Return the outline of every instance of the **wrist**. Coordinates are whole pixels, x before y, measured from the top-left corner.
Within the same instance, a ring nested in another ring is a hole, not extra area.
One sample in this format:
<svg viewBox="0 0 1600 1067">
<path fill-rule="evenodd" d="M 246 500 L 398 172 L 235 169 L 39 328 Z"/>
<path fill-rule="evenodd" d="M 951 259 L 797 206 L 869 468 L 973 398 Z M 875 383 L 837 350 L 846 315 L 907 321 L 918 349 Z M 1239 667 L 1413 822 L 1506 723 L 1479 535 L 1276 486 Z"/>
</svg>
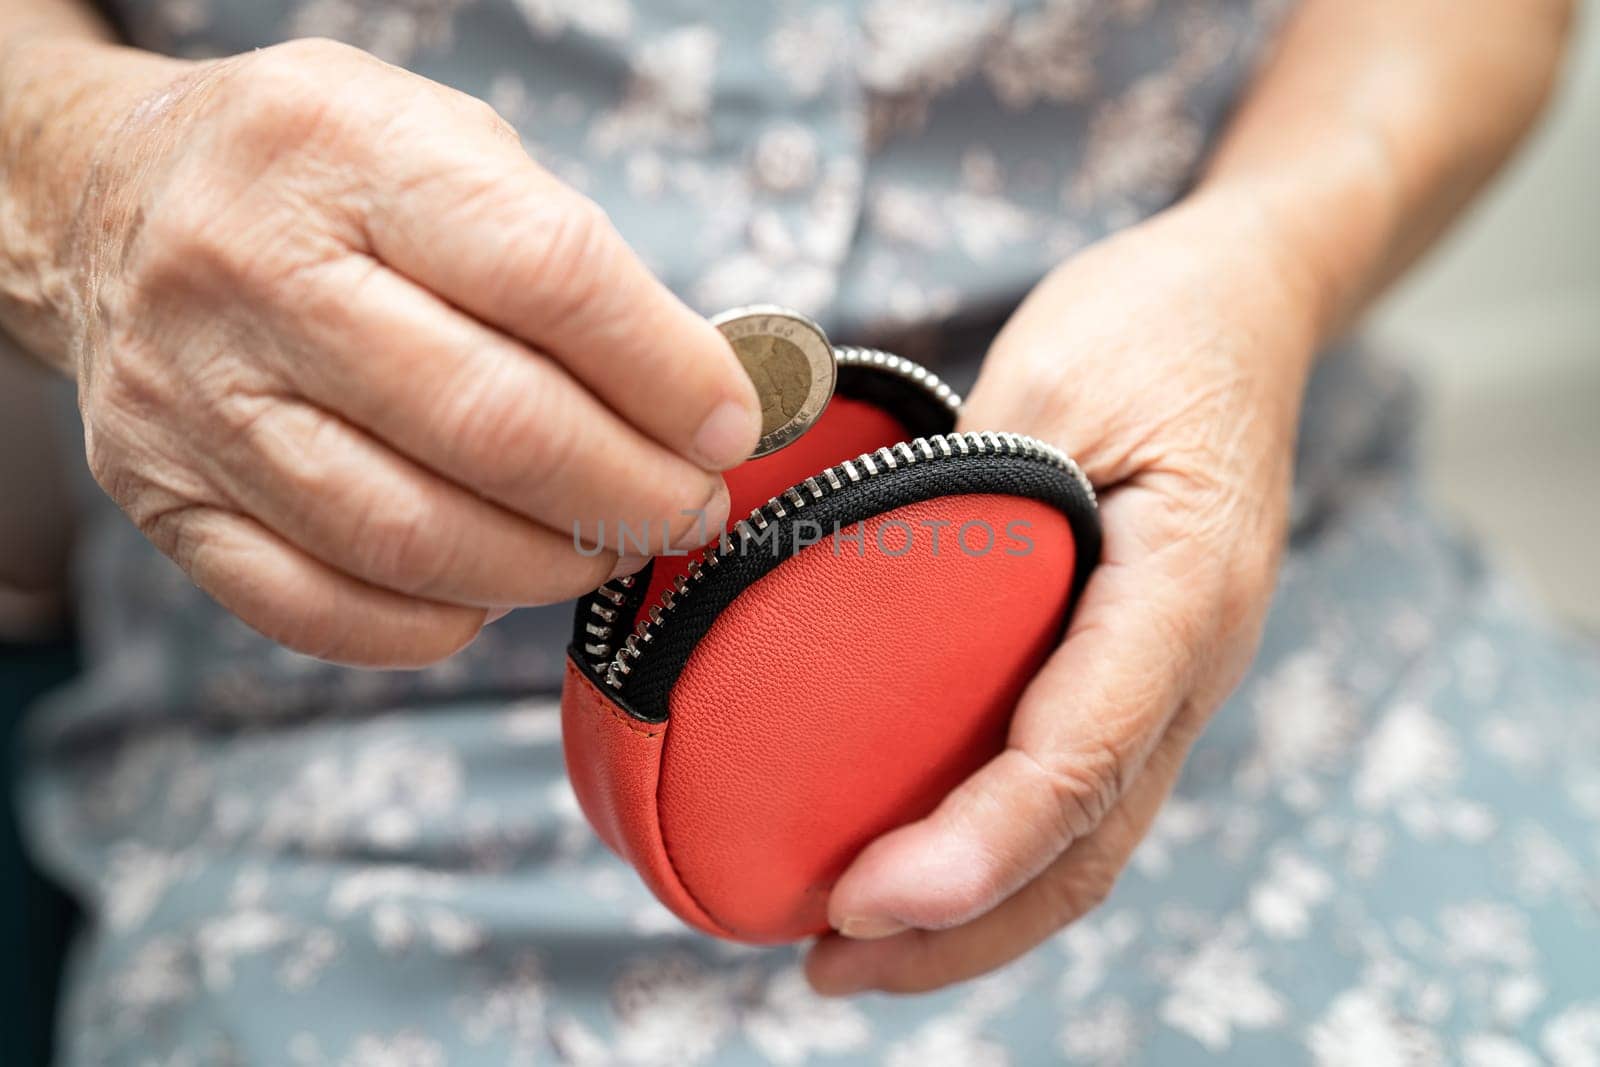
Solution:
<svg viewBox="0 0 1600 1067">
<path fill-rule="evenodd" d="M 1377 133 L 1325 140 L 1301 150 L 1286 143 L 1274 158 L 1258 159 L 1225 145 L 1189 201 L 1239 218 L 1261 253 L 1290 283 L 1301 288 L 1311 316 L 1316 348 L 1335 338 L 1360 310 L 1381 271 L 1399 221 L 1399 192 L 1389 150 Z"/>
<path fill-rule="evenodd" d="M 1147 223 L 1163 228 L 1163 247 L 1181 246 L 1190 265 L 1179 283 L 1196 288 L 1215 309 L 1223 309 L 1227 321 L 1253 339 L 1244 349 L 1272 365 L 1273 376 L 1296 396 L 1326 338 L 1331 296 L 1327 282 L 1314 256 L 1289 233 L 1279 227 L 1260 201 L 1237 189 L 1198 189 Z"/>
<path fill-rule="evenodd" d="M 128 169 L 107 165 L 136 139 L 136 117 L 149 102 L 159 99 L 193 64 L 116 46 L 90 36 L 29 27 L 0 37 L 0 185 L 0 325 L 41 360 L 68 374 L 75 373 L 75 336 L 85 314 L 85 300 L 77 288 L 90 267 L 84 256 L 114 247 L 115 229 L 106 230 L 108 200 L 127 192 L 117 174 Z"/>
</svg>

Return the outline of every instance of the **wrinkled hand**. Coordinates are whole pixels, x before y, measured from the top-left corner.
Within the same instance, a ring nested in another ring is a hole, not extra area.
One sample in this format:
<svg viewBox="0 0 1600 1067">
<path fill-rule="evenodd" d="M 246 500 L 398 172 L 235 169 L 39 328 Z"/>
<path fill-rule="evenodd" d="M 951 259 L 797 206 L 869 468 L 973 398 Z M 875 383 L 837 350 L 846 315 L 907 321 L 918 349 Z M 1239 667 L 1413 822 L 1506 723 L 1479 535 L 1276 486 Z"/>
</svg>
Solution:
<svg viewBox="0 0 1600 1067">
<path fill-rule="evenodd" d="M 869 845 L 836 884 L 829 919 L 845 934 L 822 938 L 807 960 L 809 978 L 821 992 L 928 990 L 978 975 L 1025 952 L 1102 901 L 1168 793 L 1194 738 L 1242 675 L 1257 646 L 1283 543 L 1299 401 L 1314 339 L 1309 286 L 1257 230 L 1249 211 L 1217 201 L 1194 201 L 1091 248 L 1055 271 L 1027 298 L 995 342 L 962 419 L 965 428 L 1021 431 L 1052 441 L 1077 459 L 1098 489 L 1105 536 L 1103 559 L 1078 604 L 1065 640 L 1027 688 L 1014 715 L 1007 750 L 966 781 L 926 818 L 896 830 Z"/>
<path fill-rule="evenodd" d="M 482 103 L 340 45 L 308 40 L 189 68 L 164 92 L 130 109 L 100 152 L 77 220 L 73 267 L 81 316 L 72 337 L 90 465 L 98 480 L 151 539 L 221 603 L 268 636 L 305 653 L 358 664 L 407 665 L 439 660 L 472 639 L 491 610 L 566 599 L 641 561 L 577 551 L 572 524 L 647 520 L 671 542 L 722 525 L 728 498 L 719 474 L 753 449 L 760 421 L 753 390 L 721 336 L 669 293 L 629 251 L 599 209 L 530 161 L 512 130 Z"/>
</svg>

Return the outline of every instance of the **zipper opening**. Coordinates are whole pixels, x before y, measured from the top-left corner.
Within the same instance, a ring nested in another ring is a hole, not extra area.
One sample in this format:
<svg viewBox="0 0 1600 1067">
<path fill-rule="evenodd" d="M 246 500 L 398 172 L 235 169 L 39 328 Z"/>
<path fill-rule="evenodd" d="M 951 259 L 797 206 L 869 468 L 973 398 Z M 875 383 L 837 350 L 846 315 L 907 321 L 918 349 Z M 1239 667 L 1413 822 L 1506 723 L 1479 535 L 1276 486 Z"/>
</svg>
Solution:
<svg viewBox="0 0 1600 1067">
<path fill-rule="evenodd" d="M 1058 448 L 1026 435 L 1000 431 L 952 432 L 921 435 L 844 460 L 784 489 L 724 531 L 648 606 L 641 604 L 654 563 L 636 574 L 608 581 L 584 599 L 587 607 L 581 635 L 584 660 L 593 675 L 619 698 L 627 694 L 627 681 L 685 598 L 690 597 L 729 558 L 759 543 L 770 525 L 798 516 L 809 505 L 865 485 L 882 476 L 914 466 L 1002 456 L 1055 468 L 1070 475 L 1092 507 L 1095 498 L 1091 484 L 1076 463 Z M 880 350 L 850 346 L 835 348 L 841 371 L 858 368 L 878 372 L 918 387 L 923 399 L 935 402 L 954 420 L 962 398 L 934 374 L 915 362 Z"/>
</svg>

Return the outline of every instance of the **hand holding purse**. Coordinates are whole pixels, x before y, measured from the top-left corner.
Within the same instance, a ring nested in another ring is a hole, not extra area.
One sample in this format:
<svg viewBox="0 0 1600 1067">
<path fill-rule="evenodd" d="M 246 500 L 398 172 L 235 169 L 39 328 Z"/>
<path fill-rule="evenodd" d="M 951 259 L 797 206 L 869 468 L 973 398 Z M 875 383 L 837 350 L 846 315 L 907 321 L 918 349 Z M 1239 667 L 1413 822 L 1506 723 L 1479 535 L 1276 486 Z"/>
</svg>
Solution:
<svg viewBox="0 0 1600 1067">
<path fill-rule="evenodd" d="M 608 582 L 578 602 L 562 697 L 563 742 L 570 779 L 584 813 L 606 845 L 634 866 L 657 897 L 686 923 L 711 935 L 759 944 L 790 941 L 827 931 L 826 901 L 834 881 L 861 849 L 878 835 L 930 812 L 951 789 L 1003 748 L 1012 710 L 1023 688 L 1061 636 L 1071 608 L 1099 555 L 1100 530 L 1091 487 L 1074 462 L 1047 443 L 1004 432 L 954 432 L 960 400 L 934 375 L 908 360 L 873 349 L 839 348 L 835 396 L 807 432 L 783 449 L 726 472 L 735 520 L 722 537 L 689 556 L 658 556 L 640 573 Z"/>
</svg>

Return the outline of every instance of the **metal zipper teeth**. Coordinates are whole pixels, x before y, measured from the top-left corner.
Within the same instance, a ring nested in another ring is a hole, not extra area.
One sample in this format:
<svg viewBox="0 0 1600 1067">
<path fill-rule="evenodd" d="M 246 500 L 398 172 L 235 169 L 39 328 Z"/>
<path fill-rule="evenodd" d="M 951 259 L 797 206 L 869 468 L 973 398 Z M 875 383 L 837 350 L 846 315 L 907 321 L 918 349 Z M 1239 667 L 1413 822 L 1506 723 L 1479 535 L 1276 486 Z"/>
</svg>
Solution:
<svg viewBox="0 0 1600 1067">
<path fill-rule="evenodd" d="M 1046 463 L 1073 476 L 1091 501 L 1095 500 L 1092 486 L 1074 461 L 1057 448 L 1029 436 L 1005 432 L 987 431 L 934 435 L 901 442 L 842 462 L 785 490 L 754 510 L 708 548 L 702 560 L 694 560 L 638 621 L 633 632 L 605 659 L 614 618 L 607 619 L 598 600 L 590 606 L 607 624 L 597 627 L 591 622 L 590 633 L 604 629 L 606 640 L 584 647 L 595 657 L 594 668 L 609 687 L 619 691 L 647 646 L 652 643 L 681 599 L 692 595 L 700 583 L 729 556 L 742 551 L 767 525 L 826 497 L 901 467 L 971 456 L 998 455 L 1022 457 Z M 614 605 L 622 603 L 629 578 L 602 586 L 598 593 Z"/>
<path fill-rule="evenodd" d="M 613 656 L 612 635 L 616 627 L 621 608 L 637 580 L 636 574 L 609 580 L 595 590 L 589 603 L 591 618 L 585 622 L 585 633 L 591 640 L 585 642 L 584 649 L 597 671 L 601 670 Z"/>
<path fill-rule="evenodd" d="M 881 350 L 854 346 L 838 346 L 833 349 L 839 366 L 864 366 L 885 372 L 915 383 L 947 407 L 952 414 L 958 414 L 963 402 L 962 398 L 935 374 L 914 361 Z"/>
</svg>

